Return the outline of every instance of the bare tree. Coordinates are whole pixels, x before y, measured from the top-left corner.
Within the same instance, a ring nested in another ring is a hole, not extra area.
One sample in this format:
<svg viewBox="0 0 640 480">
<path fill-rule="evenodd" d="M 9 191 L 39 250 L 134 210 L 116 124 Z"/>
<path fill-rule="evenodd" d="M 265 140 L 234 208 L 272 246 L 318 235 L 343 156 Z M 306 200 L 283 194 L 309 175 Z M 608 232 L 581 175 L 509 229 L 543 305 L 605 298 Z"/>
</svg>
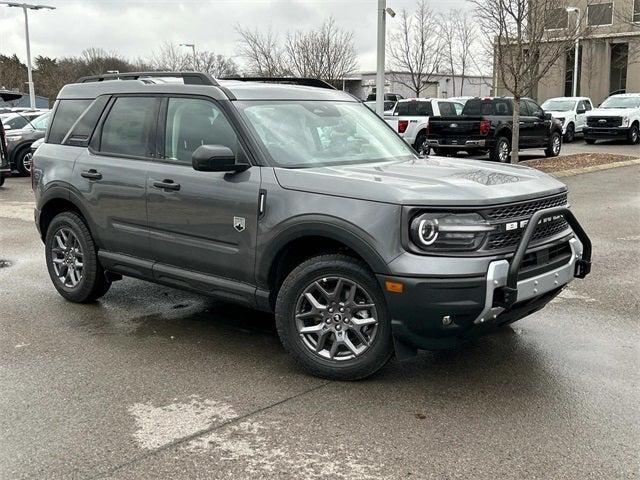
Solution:
<svg viewBox="0 0 640 480">
<path fill-rule="evenodd" d="M 323 79 L 337 84 L 342 79 L 357 70 L 358 66 L 357 57 L 357 52 L 354 45 L 353 32 L 342 30 L 337 26 L 333 17 L 329 17 L 318 29 L 306 32 L 300 31 L 287 35 L 287 43 L 284 50 L 286 62 L 292 74 L 299 76 Z"/>
<path fill-rule="evenodd" d="M 264 76 L 270 77 L 275 76 L 285 75 L 289 72 L 284 59 L 284 51 L 280 43 L 277 35 L 270 29 L 264 33 L 257 30 L 244 29 L 237 25 L 236 30 L 240 36 L 239 45 L 240 55 L 246 59 L 248 71 L 251 75 Z"/>
<path fill-rule="evenodd" d="M 185 49 L 184 47 L 178 46 L 172 42 L 165 42 L 160 46 L 158 50 L 152 53 L 148 60 L 149 65 L 151 66 L 153 70 L 164 71 L 177 71 L 190 70 L 196 68 L 198 66 L 194 64 L 194 60 L 190 50 Z"/>
<path fill-rule="evenodd" d="M 400 29 L 390 34 L 387 46 L 387 51 L 391 68 L 397 72 L 390 74 L 395 81 L 408 88 L 418 97 L 439 70 L 443 59 L 444 43 L 438 18 L 428 6 L 425 0 L 419 0 L 416 11 L 412 14 L 404 10 L 400 13 Z"/>
<path fill-rule="evenodd" d="M 458 10 L 452 10 L 446 14 L 441 16 L 441 34 L 444 41 L 443 56 L 443 62 L 452 78 L 452 95 L 455 96 L 458 90 L 462 96 L 466 77 L 474 62 L 475 47 L 477 42 L 477 32 L 475 21 L 469 13 Z M 459 90 L 456 89 L 456 76 L 460 76 L 460 86 Z"/>
<path fill-rule="evenodd" d="M 218 77 L 220 78 L 237 75 L 239 74 L 238 66 L 234 60 L 225 56 L 209 51 L 202 51 L 197 53 L 197 60 L 198 70 L 204 72 L 208 73 L 214 77 Z"/>
<path fill-rule="evenodd" d="M 494 65 L 499 81 L 505 89 L 511 93 L 514 102 L 511 147 L 511 161 L 516 164 L 518 160 L 519 130 L 519 107 L 521 98 L 530 95 L 558 60 L 566 55 L 567 50 L 573 46 L 576 38 L 582 34 L 582 29 L 571 22 L 559 29 L 554 29 L 551 36 L 548 26 L 559 27 L 558 21 L 566 12 L 567 4 L 562 0 L 470 0 L 475 7 L 475 17 L 485 38 L 492 39 L 492 47 L 494 54 Z"/>
</svg>

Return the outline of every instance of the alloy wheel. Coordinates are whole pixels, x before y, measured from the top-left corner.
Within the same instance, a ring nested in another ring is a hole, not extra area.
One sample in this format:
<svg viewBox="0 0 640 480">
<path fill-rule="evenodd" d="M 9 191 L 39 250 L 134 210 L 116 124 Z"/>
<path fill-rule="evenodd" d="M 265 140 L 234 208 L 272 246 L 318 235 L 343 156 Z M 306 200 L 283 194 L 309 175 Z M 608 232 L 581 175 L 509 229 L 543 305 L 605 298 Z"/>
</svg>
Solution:
<svg viewBox="0 0 640 480">
<path fill-rule="evenodd" d="M 509 146 L 507 141 L 503 140 L 502 140 L 499 145 L 499 160 L 504 163 L 508 161 L 509 155 Z"/>
<path fill-rule="evenodd" d="M 298 332 L 305 346 L 313 353 L 329 360 L 340 361 L 350 360 L 365 353 L 373 343 L 378 329 L 378 313 L 371 296 L 361 284 L 346 278 L 337 276 L 318 279 L 305 288 L 296 303 L 295 323 Z"/>
<path fill-rule="evenodd" d="M 32 157 L 33 155 L 30 151 L 23 156 L 22 160 L 22 164 L 24 168 L 24 169 L 27 173 L 31 174 Z"/>
<path fill-rule="evenodd" d="M 65 287 L 74 288 L 79 284 L 82 279 L 84 266 L 84 257 L 81 245 L 73 231 L 68 228 L 61 228 L 55 233 L 52 251 L 52 260 L 55 273 L 58 279 Z"/>
<path fill-rule="evenodd" d="M 561 145 L 561 140 L 559 135 L 555 135 L 554 134 L 552 147 L 554 155 L 558 155 L 560 151 Z"/>
</svg>

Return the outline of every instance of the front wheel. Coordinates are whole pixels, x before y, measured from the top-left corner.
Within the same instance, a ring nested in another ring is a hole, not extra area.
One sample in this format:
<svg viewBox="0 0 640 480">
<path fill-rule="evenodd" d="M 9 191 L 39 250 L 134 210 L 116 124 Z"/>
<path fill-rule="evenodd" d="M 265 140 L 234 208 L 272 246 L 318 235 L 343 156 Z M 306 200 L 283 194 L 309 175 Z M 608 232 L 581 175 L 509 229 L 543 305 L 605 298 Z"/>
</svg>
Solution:
<svg viewBox="0 0 640 480">
<path fill-rule="evenodd" d="M 97 257 L 97 249 L 90 233 L 82 218 L 74 212 L 65 212 L 56 216 L 51 222 L 47 230 L 45 242 L 45 252 L 48 271 L 53 284 L 62 297 L 76 303 L 85 303 L 93 301 L 102 296 L 109 290 L 111 283 L 106 277 Z"/>
<path fill-rule="evenodd" d="M 282 343 L 287 351 L 306 369 L 314 375 L 335 380 L 355 380 L 369 376 L 384 366 L 392 355 L 391 325 L 384 297 L 377 280 L 364 264 L 348 256 L 336 254 L 318 256 L 303 262 L 288 275 L 279 291 L 275 309 L 277 330 Z"/>
<path fill-rule="evenodd" d="M 638 124 L 634 123 L 629 130 L 627 142 L 632 145 L 634 145 L 640 143 L 640 128 Z"/>
<path fill-rule="evenodd" d="M 546 157 L 554 157 L 558 156 L 561 150 L 562 139 L 560 133 L 554 132 L 551 136 L 547 147 L 545 150 Z"/>
</svg>

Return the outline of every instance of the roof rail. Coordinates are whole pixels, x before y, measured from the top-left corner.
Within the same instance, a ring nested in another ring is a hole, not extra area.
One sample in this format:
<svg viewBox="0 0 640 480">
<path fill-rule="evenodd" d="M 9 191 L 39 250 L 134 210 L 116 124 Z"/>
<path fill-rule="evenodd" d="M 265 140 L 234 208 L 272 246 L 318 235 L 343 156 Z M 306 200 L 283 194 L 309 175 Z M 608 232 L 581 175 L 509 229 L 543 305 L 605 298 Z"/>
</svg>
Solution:
<svg viewBox="0 0 640 480">
<path fill-rule="evenodd" d="M 162 72 L 155 71 L 151 72 L 130 72 L 98 75 L 81 77 L 76 83 L 84 83 L 99 82 L 111 80 L 137 80 L 150 77 L 155 78 L 169 77 L 172 78 L 183 78 L 184 84 L 195 85 L 206 85 L 219 86 L 218 82 L 210 75 L 202 72 Z"/>
<path fill-rule="evenodd" d="M 231 80 L 251 82 L 276 83 L 285 84 L 305 86 L 336 90 L 336 88 L 323 80 L 314 78 L 294 77 L 247 77 L 234 76 L 230 77 L 221 78 L 221 80 Z"/>
</svg>

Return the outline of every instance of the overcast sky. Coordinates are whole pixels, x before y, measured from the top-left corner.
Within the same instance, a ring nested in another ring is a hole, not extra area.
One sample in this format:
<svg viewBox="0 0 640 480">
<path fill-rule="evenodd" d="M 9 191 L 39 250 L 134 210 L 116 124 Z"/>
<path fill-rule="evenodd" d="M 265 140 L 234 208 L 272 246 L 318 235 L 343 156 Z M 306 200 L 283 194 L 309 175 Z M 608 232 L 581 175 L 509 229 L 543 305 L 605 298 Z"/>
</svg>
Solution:
<svg viewBox="0 0 640 480">
<path fill-rule="evenodd" d="M 179 43 L 195 43 L 199 49 L 205 49 L 233 57 L 238 36 L 235 31 L 235 25 L 253 28 L 270 28 L 284 35 L 289 30 L 313 28 L 330 15 L 334 16 L 341 27 L 354 31 L 356 44 L 360 57 L 360 70 L 375 70 L 376 10 L 378 0 L 189 0 L 183 1 L 155 0 L 41 0 L 46 4 L 57 7 L 55 11 L 46 10 L 29 12 L 32 56 L 42 55 L 54 57 L 77 55 L 87 47 L 96 47 L 116 52 L 128 58 L 146 57 L 164 41 Z M 7 55 L 17 54 L 24 61 L 26 57 L 24 37 L 24 21 L 21 9 L 0 6 L 0 53 Z M 431 0 L 430 5 L 434 11 L 445 11 L 453 7 L 465 8 L 465 0 Z M 388 5 L 398 12 L 404 8 L 412 11 L 416 0 L 388 0 Z M 241 64 L 243 59 L 235 58 Z M 33 3 L 39 0 L 28 0 Z"/>
</svg>

